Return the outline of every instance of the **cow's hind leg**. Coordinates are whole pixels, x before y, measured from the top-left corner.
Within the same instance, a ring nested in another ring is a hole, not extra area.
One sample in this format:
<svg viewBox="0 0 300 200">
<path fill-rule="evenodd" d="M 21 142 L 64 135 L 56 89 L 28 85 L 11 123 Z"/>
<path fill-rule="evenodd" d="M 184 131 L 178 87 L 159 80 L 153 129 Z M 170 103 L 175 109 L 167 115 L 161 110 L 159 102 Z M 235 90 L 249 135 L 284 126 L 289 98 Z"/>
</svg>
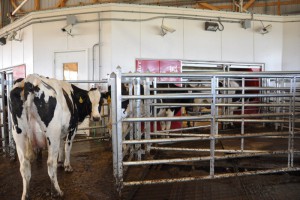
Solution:
<svg viewBox="0 0 300 200">
<path fill-rule="evenodd" d="M 58 167 L 63 168 L 64 166 L 64 159 L 65 155 L 64 148 L 64 141 L 62 138 L 60 141 L 59 151 L 58 160 Z"/>
<path fill-rule="evenodd" d="M 166 130 L 167 130 L 166 134 L 169 134 L 169 131 L 167 131 L 171 129 L 171 121 L 166 121 Z M 174 117 L 174 111 L 171 111 L 169 108 L 166 113 L 167 115 L 167 117 Z M 169 136 L 166 137 L 169 138 Z"/>
<path fill-rule="evenodd" d="M 65 147 L 65 158 L 64 167 L 66 172 L 72 172 L 73 170 L 73 169 L 70 164 L 70 154 L 72 146 L 72 143 L 75 136 L 75 131 L 73 132 L 69 132 L 66 138 Z"/>
<path fill-rule="evenodd" d="M 31 177 L 31 167 L 30 160 L 32 156 L 32 149 L 26 136 L 24 136 L 24 133 L 16 134 L 18 133 L 13 133 L 14 139 L 16 143 L 17 151 L 18 156 L 20 164 L 20 171 L 23 181 L 23 189 L 22 198 L 20 199 L 24 200 L 29 198 L 29 185 Z"/>
<path fill-rule="evenodd" d="M 47 162 L 48 168 L 48 174 L 54 187 L 56 190 L 59 196 L 63 196 L 63 193 L 60 188 L 57 179 L 57 164 L 59 149 L 60 142 L 59 138 L 56 140 L 52 139 L 48 139 L 50 140 L 48 147 L 48 158 Z"/>
</svg>

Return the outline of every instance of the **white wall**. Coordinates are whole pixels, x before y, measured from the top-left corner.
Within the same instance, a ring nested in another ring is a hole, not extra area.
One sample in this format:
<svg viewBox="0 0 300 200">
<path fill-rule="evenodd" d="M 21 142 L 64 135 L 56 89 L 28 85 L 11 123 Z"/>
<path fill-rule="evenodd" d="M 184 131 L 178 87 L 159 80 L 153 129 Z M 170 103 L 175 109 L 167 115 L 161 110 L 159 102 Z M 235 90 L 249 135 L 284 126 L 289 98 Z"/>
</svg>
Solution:
<svg viewBox="0 0 300 200">
<path fill-rule="evenodd" d="M 0 30 L 0 37 L 18 24 L 37 18 L 53 20 L 53 22 L 41 23 L 35 23 L 22 30 L 24 37 L 23 42 L 9 42 L 5 45 L 0 47 L 0 64 L 2 68 L 24 63 L 32 70 L 26 70 L 48 76 L 54 76 L 54 52 L 58 51 L 81 50 L 88 50 L 88 64 L 89 78 L 98 77 L 100 72 L 102 78 L 107 78 L 107 74 L 111 73 L 119 64 L 122 68 L 122 72 L 135 71 L 135 58 L 172 59 L 205 60 L 243 62 L 262 62 L 266 64 L 266 70 L 299 70 L 298 65 L 300 57 L 298 56 L 300 39 L 299 23 L 289 22 L 283 23 L 285 17 L 275 16 L 254 15 L 251 29 L 243 29 L 239 23 L 223 22 L 225 28 L 224 31 L 210 32 L 204 30 L 204 21 L 187 19 L 164 19 L 164 24 L 177 30 L 173 33 L 169 33 L 163 37 L 160 34 L 161 18 L 149 20 L 142 20 L 159 16 L 168 16 L 185 14 L 191 16 L 221 17 L 221 19 L 244 19 L 252 17 L 247 14 L 208 11 L 191 9 L 149 6 L 142 6 L 114 4 L 61 9 L 42 12 L 36 12 L 24 17 L 23 21 L 11 25 Z M 76 24 L 72 30 L 73 38 L 60 30 L 66 23 L 65 18 L 66 14 L 74 14 L 81 23 Z M 272 31 L 264 35 L 259 34 L 257 30 L 262 27 L 259 20 L 264 20 L 265 25 L 272 24 Z M 95 67 L 93 75 L 93 45 L 98 44 L 100 38 L 100 64 L 99 60 L 99 45 L 95 46 L 94 59 Z M 102 12 L 111 10 L 122 10 L 127 12 Z M 104 19 L 125 19 L 118 21 Z M 125 21 L 130 19 L 135 21 Z M 296 20 L 300 21 L 299 16 Z M 90 14 L 81 14 L 86 12 Z M 276 22 L 267 22 L 271 20 Z"/>
<path fill-rule="evenodd" d="M 19 38 L 23 41 L 7 41 L 6 45 L 1 46 L 0 49 L 1 54 L 0 57 L 0 69 L 19 65 L 24 64 L 26 64 L 26 69 L 27 73 L 33 73 L 33 31 L 32 26 L 30 26 L 23 29 L 24 30 L 18 32 L 18 34 L 15 38 Z"/>
<path fill-rule="evenodd" d="M 89 70 L 89 78 L 92 78 L 92 48 L 94 44 L 98 43 L 98 33 L 99 27 L 98 22 L 88 23 L 84 23 L 76 24 L 72 29 L 73 37 L 64 32 L 60 29 L 66 25 L 66 21 L 60 21 L 56 22 L 33 24 L 34 30 L 34 72 L 42 75 L 54 77 L 54 52 L 61 51 L 79 50 L 83 50 L 88 49 L 88 66 L 85 67 Z M 90 14 L 83 16 L 85 20 L 97 18 L 99 16 L 96 14 Z M 78 20 L 83 20 L 82 16 L 78 16 Z"/>
<path fill-rule="evenodd" d="M 283 41 L 284 45 L 283 46 L 283 61 L 282 65 L 283 65 L 282 69 L 288 71 L 299 71 L 300 69 L 300 22 L 292 22 L 288 23 L 283 24 L 283 35 L 284 33 Z"/>
</svg>

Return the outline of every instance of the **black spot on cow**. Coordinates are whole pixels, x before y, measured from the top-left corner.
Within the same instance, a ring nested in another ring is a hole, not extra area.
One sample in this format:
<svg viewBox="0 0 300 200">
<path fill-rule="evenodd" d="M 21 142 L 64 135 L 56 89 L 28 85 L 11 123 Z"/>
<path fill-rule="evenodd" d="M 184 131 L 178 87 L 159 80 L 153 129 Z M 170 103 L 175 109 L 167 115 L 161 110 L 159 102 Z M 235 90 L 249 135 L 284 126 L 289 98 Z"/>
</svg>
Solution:
<svg viewBox="0 0 300 200">
<path fill-rule="evenodd" d="M 84 90 L 79 88 L 74 85 L 71 85 L 73 89 L 73 93 L 71 94 L 73 101 L 73 102 L 76 106 L 78 111 L 78 120 L 79 122 L 83 122 L 83 121 L 86 117 L 90 115 L 92 107 L 91 102 L 88 95 L 88 91 Z"/>
<path fill-rule="evenodd" d="M 104 104 L 104 98 L 101 97 L 99 102 L 98 111 L 100 113 L 101 113 L 101 109 L 103 104 Z"/>
<path fill-rule="evenodd" d="M 78 111 L 76 105 L 74 104 L 73 103 L 72 99 L 71 99 L 65 90 L 63 90 L 63 94 L 67 104 L 69 111 L 71 115 L 68 130 L 69 132 L 67 138 L 68 136 L 68 140 L 72 140 L 71 139 L 77 127 L 78 123 Z M 73 96 L 73 93 L 70 94 Z"/>
<path fill-rule="evenodd" d="M 57 104 L 57 101 L 55 97 L 53 97 L 49 96 L 47 103 L 45 99 L 45 94 L 43 91 L 42 93 L 40 96 L 40 97 L 35 96 L 33 101 L 37 109 L 39 115 L 41 119 L 47 127 L 53 118 L 55 109 Z"/>
<path fill-rule="evenodd" d="M 21 82 L 25 79 L 23 78 L 19 78 L 13 82 L 14 86 L 15 84 Z"/>
<path fill-rule="evenodd" d="M 47 138 L 49 146 L 51 145 L 51 142 L 48 136 Z"/>
<path fill-rule="evenodd" d="M 33 84 L 29 82 L 25 82 L 24 87 L 24 100 L 27 101 L 28 96 L 30 93 L 39 92 L 40 90 L 41 89 L 37 86 L 34 86 Z"/>
<path fill-rule="evenodd" d="M 18 123 L 17 118 L 21 118 L 21 117 L 23 110 L 23 99 L 22 101 L 21 96 L 22 88 L 18 87 L 12 89 L 10 93 L 10 99 L 9 104 L 12 116 L 13 121 L 16 126 L 16 130 L 19 135 L 22 131 L 18 126 Z"/>
</svg>

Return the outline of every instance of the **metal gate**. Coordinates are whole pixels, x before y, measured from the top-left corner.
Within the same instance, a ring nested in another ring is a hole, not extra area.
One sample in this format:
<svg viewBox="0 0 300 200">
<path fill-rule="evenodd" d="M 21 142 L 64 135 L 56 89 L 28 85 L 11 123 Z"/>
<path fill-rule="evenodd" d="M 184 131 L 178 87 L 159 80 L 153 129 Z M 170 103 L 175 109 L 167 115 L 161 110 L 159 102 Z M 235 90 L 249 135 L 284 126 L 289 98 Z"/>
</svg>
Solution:
<svg viewBox="0 0 300 200">
<path fill-rule="evenodd" d="M 295 154 L 299 153 L 299 147 L 296 147 L 294 140 L 299 139 L 299 124 L 300 72 L 261 72 L 257 73 L 241 72 L 207 72 L 200 74 L 153 74 L 131 73 L 121 73 L 119 66 L 117 72 L 111 74 L 112 104 L 112 121 L 113 167 L 117 187 L 120 193 L 124 186 L 131 186 L 145 184 L 167 183 L 219 178 L 248 175 L 262 174 L 300 170 L 300 166 L 296 165 L 294 161 Z M 146 179 L 138 179 L 128 178 L 126 173 L 131 167 L 157 165 L 172 165 L 181 163 L 198 164 L 204 162 L 208 163 L 209 168 L 206 175 L 196 176 L 166 177 Z M 250 170 L 236 173 L 232 172 L 219 173 L 216 169 L 217 163 L 224 160 L 263 157 L 283 157 L 286 161 L 268 169 Z M 203 107 L 209 107 L 208 113 L 201 113 L 191 116 L 157 117 L 155 109 L 170 107 L 182 107 L 186 106 Z M 200 122 L 200 126 L 190 127 L 184 127 L 179 130 L 158 131 L 156 123 L 162 121 L 180 121 L 184 124 L 189 121 Z M 282 140 L 286 142 L 287 146 L 275 148 L 273 144 L 263 148 L 250 146 L 252 140 Z M 171 83 L 181 84 L 182 88 L 159 88 L 159 81 L 160 77 L 180 77 L 183 81 Z M 201 103 L 187 104 L 170 104 L 158 103 L 156 99 L 189 99 L 206 99 L 210 100 Z M 122 112 L 121 106 L 123 100 L 129 100 L 130 113 L 126 118 Z M 238 141 L 238 145 L 220 148 L 215 144 L 228 140 Z M 231 123 L 237 125 L 235 132 L 223 132 L 222 124 Z M 219 86 L 220 80 L 224 83 L 233 80 L 237 80 L 242 83 L 240 87 L 230 87 L 229 85 Z M 129 83 L 129 95 L 121 95 L 121 83 Z M 206 142 L 207 148 L 189 146 L 192 141 L 199 143 Z M 191 88 L 185 88 L 186 84 L 200 83 L 203 87 Z M 175 94 L 158 93 L 163 90 L 173 90 L 182 91 Z M 168 152 L 174 152 L 172 157 L 162 157 Z M 252 80 L 260 83 L 256 86 L 249 86 Z M 240 102 L 232 102 L 231 98 L 240 98 Z M 256 112 L 248 112 L 248 108 L 255 108 Z M 256 131 L 254 125 L 260 127 L 263 131 Z M 127 124 L 127 130 L 122 130 L 123 124 Z M 144 87 L 144 93 L 140 94 L 140 87 Z M 233 94 L 229 91 L 240 91 Z M 256 101 L 249 101 L 249 99 L 256 99 Z M 187 90 L 191 91 L 181 93 Z"/>
<path fill-rule="evenodd" d="M 1 91 L 0 112 L 1 112 L 0 116 L 1 120 L 0 119 L 1 134 L 0 138 L 1 140 L 1 144 L 0 146 L 2 155 L 3 154 L 13 157 L 15 156 L 15 147 L 10 130 L 10 122 L 8 102 L 9 95 L 8 94 L 10 90 L 12 87 L 13 82 L 12 77 L 12 72 L 11 70 L 8 70 L 0 72 L 1 83 Z"/>
</svg>

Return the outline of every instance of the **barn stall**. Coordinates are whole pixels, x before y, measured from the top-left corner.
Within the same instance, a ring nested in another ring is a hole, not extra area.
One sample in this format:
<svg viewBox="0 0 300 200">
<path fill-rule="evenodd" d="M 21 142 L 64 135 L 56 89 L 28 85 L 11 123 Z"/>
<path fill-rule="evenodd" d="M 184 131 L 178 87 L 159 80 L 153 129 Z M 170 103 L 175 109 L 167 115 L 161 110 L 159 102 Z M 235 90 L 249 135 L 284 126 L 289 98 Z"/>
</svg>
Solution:
<svg viewBox="0 0 300 200">
<path fill-rule="evenodd" d="M 191 116 L 177 116 L 182 120 L 176 128 L 167 134 L 158 130 L 146 133 L 142 126 L 150 126 L 148 122 L 157 120 L 148 116 L 140 119 L 139 111 L 132 109 L 136 116 L 123 120 L 132 127 L 132 140 L 124 141 L 112 138 L 113 145 L 106 137 L 108 130 L 98 129 L 93 138 L 85 134 L 77 140 L 95 140 L 75 144 L 73 156 L 78 165 L 77 176 L 60 173 L 67 193 L 66 198 L 115 199 L 110 193 L 118 189 L 124 198 L 172 198 L 233 199 L 237 194 L 243 198 L 272 197 L 299 197 L 295 187 L 299 180 L 296 172 L 287 172 L 297 170 L 297 116 L 298 72 L 287 73 L 286 70 L 298 70 L 299 59 L 294 54 L 299 49 L 297 34 L 299 21 L 298 16 L 272 16 L 241 13 L 220 12 L 179 8 L 109 4 L 103 4 L 76 8 L 66 8 L 55 10 L 34 12 L 1 29 L 1 36 L 7 39 L 10 32 L 16 31 L 19 35 L 1 47 L 2 80 L 2 104 L 5 108 L 5 93 L 11 86 L 13 80 L 20 75 L 35 73 L 67 80 L 63 75 L 67 69 L 77 70 L 77 83 L 86 82 L 80 86 L 87 88 L 94 84 L 102 84 L 104 91 L 107 87 L 106 81 L 113 85 L 113 71 L 122 79 L 114 86 L 119 93 L 121 81 L 135 85 L 132 79 L 144 81 L 157 75 L 141 77 L 137 74 L 121 74 L 115 67 L 120 64 L 123 72 L 135 71 L 138 60 L 149 59 L 157 61 L 172 60 L 180 61 L 182 65 L 182 82 L 176 84 L 186 85 L 189 72 L 198 73 L 192 76 L 191 82 L 206 82 L 205 86 L 193 89 L 195 93 L 184 97 L 206 99 L 206 103 L 195 105 L 206 108 L 200 113 L 183 113 Z M 12 139 L 9 135 L 9 123 L 3 122 L 2 134 L 4 154 L 9 157 L 15 155 Z M 14 176 L 3 173 L 1 181 L 3 187 L 2 194 L 18 199 L 18 195 L 11 190 Z M 225 27 L 224 31 L 210 32 L 205 30 L 205 21 L 221 22 Z M 48 184 L 30 192 L 34 198 L 52 198 L 47 189 Z M 242 84 L 240 88 L 218 88 L 217 79 L 226 82 L 237 79 Z M 268 73 L 241 76 L 241 65 L 248 69 L 255 68 Z M 48 181 L 48 177 L 38 177 L 42 173 L 46 174 L 46 168 L 36 166 L 36 180 Z M 258 33 L 262 23 L 272 24 L 272 31 L 266 34 Z M 11 166 L 5 159 L 4 172 L 11 168 L 11 174 L 18 174 L 18 164 Z M 77 22 L 72 27 L 71 35 L 61 30 L 73 19 Z M 280 171 L 279 175 L 255 176 L 259 178 L 238 177 L 243 175 L 266 174 Z M 166 33 L 163 37 L 161 31 L 162 25 L 176 29 L 173 33 Z M 243 28 L 240 23 L 246 19 L 250 19 L 251 28 Z M 237 96 L 242 99 L 240 103 L 233 105 L 228 100 Z M 119 127 L 113 127 L 113 137 L 122 136 Z M 147 183 L 161 183 L 176 182 L 171 184 L 148 187 Z M 120 108 L 116 105 L 112 120 L 119 116 Z M 162 106 L 151 102 L 144 110 Z M 155 98 L 136 95 L 136 99 L 147 100 Z M 229 96 L 230 91 L 240 91 L 239 95 Z M 106 127 L 108 119 L 95 127 Z M 21 182 L 13 187 L 17 191 L 21 191 Z M 270 191 L 270 187 L 280 188 L 279 193 Z M 224 71 L 228 74 L 211 73 L 207 71 Z M 255 96 L 259 102 L 246 102 Z M 210 104 L 214 98 L 221 101 L 214 105 Z M 237 189 L 228 191 L 231 184 L 236 185 Z M 3 110 L 3 119 L 10 115 Z M 194 127 L 185 128 L 190 121 Z M 147 120 L 143 125 L 136 121 Z M 218 179 L 230 176 L 236 177 L 227 179 Z M 123 146 L 128 147 L 127 151 L 123 152 Z M 167 94 L 159 98 L 170 98 Z M 133 108 L 136 100 L 131 99 Z M 90 179 L 95 187 L 89 186 Z M 77 69 L 71 64 L 78 63 Z M 146 85 L 151 85 L 151 81 L 147 80 Z M 194 182 L 203 179 L 213 179 L 204 181 Z M 282 71 L 273 74 L 269 71 Z M 253 86 L 250 82 L 260 83 Z M 229 108 L 235 108 L 232 114 Z M 198 75 L 205 71 L 205 76 Z M 107 110 L 103 115 L 109 115 Z M 127 160 L 121 160 L 124 155 Z M 210 136 L 214 132 L 219 134 Z M 76 188 L 74 195 L 72 188 Z"/>
</svg>

